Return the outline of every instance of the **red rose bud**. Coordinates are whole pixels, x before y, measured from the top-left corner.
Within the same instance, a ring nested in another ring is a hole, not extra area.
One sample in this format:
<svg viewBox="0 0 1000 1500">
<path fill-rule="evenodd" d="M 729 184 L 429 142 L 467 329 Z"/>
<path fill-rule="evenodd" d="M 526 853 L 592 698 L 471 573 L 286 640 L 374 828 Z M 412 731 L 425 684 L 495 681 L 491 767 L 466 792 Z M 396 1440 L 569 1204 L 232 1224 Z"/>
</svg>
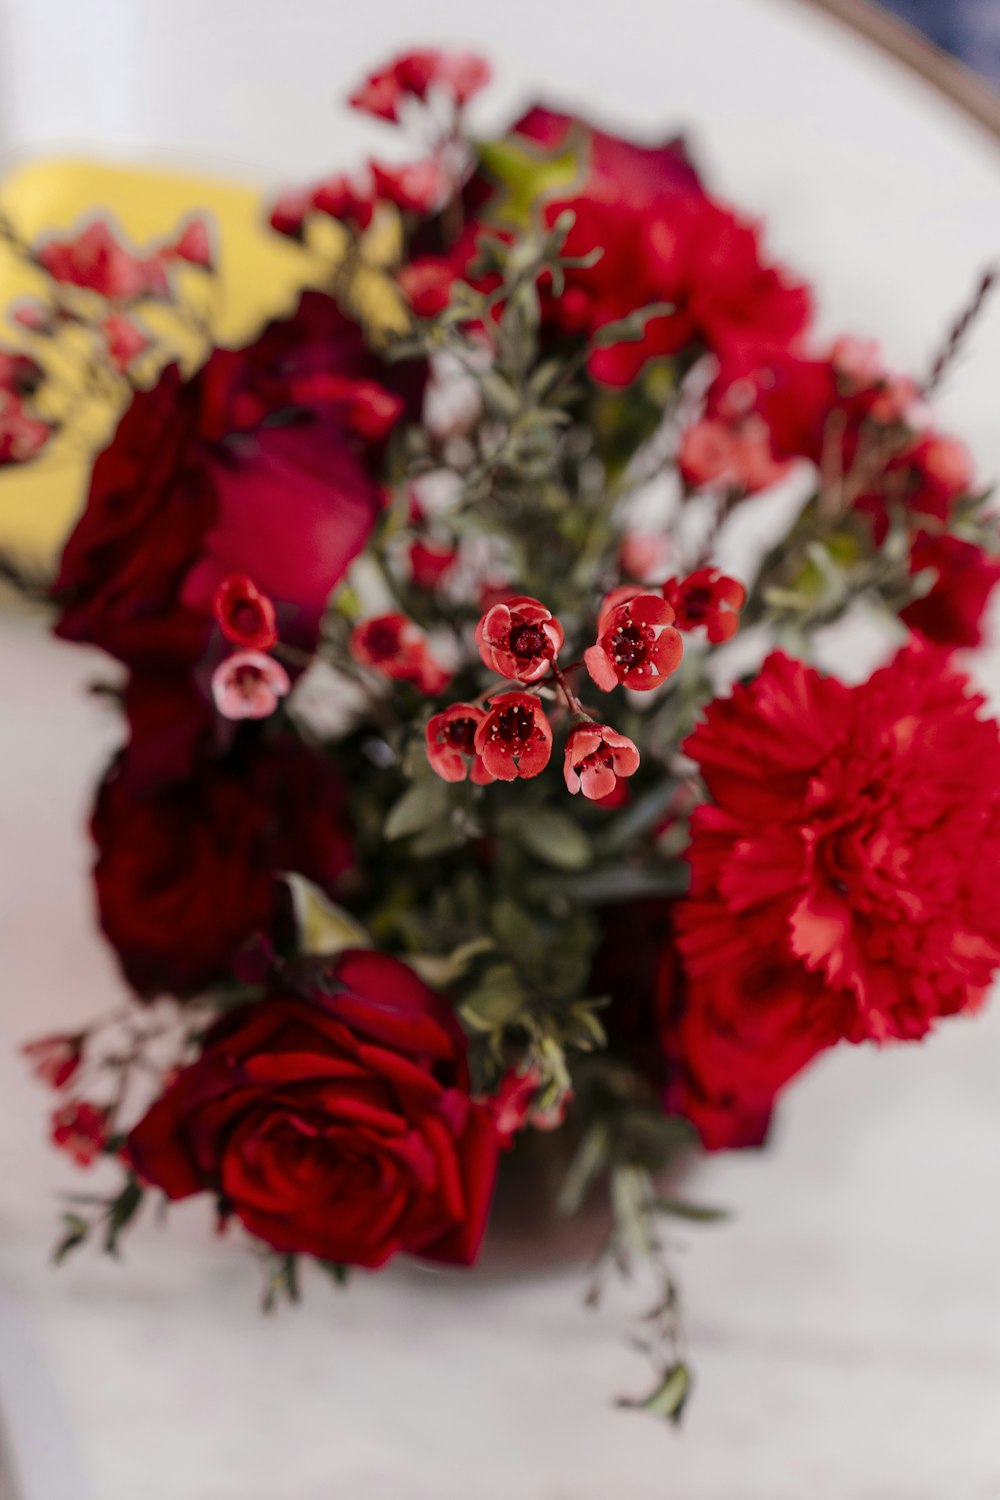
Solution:
<svg viewBox="0 0 1000 1500">
<path fill-rule="evenodd" d="M 663 597 L 674 611 L 676 624 L 680 630 L 692 630 L 702 626 L 706 627 L 709 641 L 714 644 L 726 641 L 736 633 L 739 623 L 738 613 L 746 600 L 746 590 L 741 582 L 721 574 L 717 568 L 701 568 L 682 580 L 671 578 L 663 586 Z"/>
<path fill-rule="evenodd" d="M 537 699 L 527 694 L 515 692 L 497 696 L 489 701 L 489 712 L 476 729 L 474 747 L 489 774 L 499 780 L 531 779 L 542 771 L 550 759 L 552 744 L 551 726 Z"/>
<path fill-rule="evenodd" d="M 269 217 L 270 227 L 280 234 L 293 238 L 302 238 L 305 217 L 312 205 L 311 194 L 307 189 L 290 189 L 279 197 L 272 206 Z"/>
<path fill-rule="evenodd" d="M 58 1034 L 42 1037 L 23 1045 L 21 1049 L 22 1055 L 27 1058 L 34 1074 L 41 1081 L 56 1090 L 63 1088 L 77 1072 L 82 1061 L 85 1034 Z"/>
<path fill-rule="evenodd" d="M 658 595 L 618 589 L 606 597 L 599 617 L 597 642 L 585 652 L 584 659 L 592 679 L 605 692 L 621 685 L 637 690 L 650 690 L 659 686 L 679 665 L 683 650 L 680 634 L 673 626 L 674 612 L 671 606 Z"/>
<path fill-rule="evenodd" d="M 448 1003 L 399 961 L 373 951 L 347 951 L 289 995 L 279 994 L 226 1015 L 207 1036 L 199 1060 L 182 1071 L 129 1136 L 128 1152 L 138 1174 L 176 1200 L 204 1191 L 221 1196 L 249 1233 L 282 1252 L 307 1254 L 337 1263 L 377 1268 L 399 1252 L 435 1261 L 468 1265 L 475 1260 L 486 1223 L 495 1175 L 498 1141 L 490 1111 L 471 1099 L 465 1039 Z"/>
<path fill-rule="evenodd" d="M 588 799 L 598 801 L 614 792 L 620 779 L 628 778 L 637 771 L 640 761 L 638 749 L 630 739 L 606 725 L 582 724 L 571 732 L 565 750 L 564 776 L 567 787 L 572 794 L 580 792 Z"/>
<path fill-rule="evenodd" d="M 51 1122 L 51 1140 L 57 1148 L 68 1153 L 80 1167 L 90 1166 L 103 1151 L 106 1145 L 109 1111 L 82 1100 L 71 1100 L 53 1114 Z"/>
<path fill-rule="evenodd" d="M 429 696 L 434 696 L 446 687 L 451 675 L 432 655 L 423 631 L 412 621 L 397 613 L 389 613 L 361 623 L 354 628 L 350 641 L 350 651 L 356 661 L 392 679 L 412 683 Z"/>
<path fill-rule="evenodd" d="M 427 754 L 430 765 L 446 782 L 464 781 L 468 775 L 475 784 L 487 784 L 496 778 L 487 770 L 475 747 L 475 735 L 479 725 L 487 718 L 484 710 L 472 704 L 457 703 L 431 718 L 426 727 Z"/>
<path fill-rule="evenodd" d="M 476 628 L 475 637 L 482 659 L 487 667 L 503 677 L 525 682 L 534 682 L 547 673 L 564 641 L 564 633 L 561 625 L 544 605 L 531 597 L 515 596 L 495 605 L 484 614 Z"/>
<path fill-rule="evenodd" d="M 225 638 L 233 644 L 251 650 L 268 651 L 278 640 L 274 605 L 268 597 L 259 591 L 251 579 L 243 574 L 232 574 L 223 581 L 213 598 L 213 612 Z"/>
</svg>

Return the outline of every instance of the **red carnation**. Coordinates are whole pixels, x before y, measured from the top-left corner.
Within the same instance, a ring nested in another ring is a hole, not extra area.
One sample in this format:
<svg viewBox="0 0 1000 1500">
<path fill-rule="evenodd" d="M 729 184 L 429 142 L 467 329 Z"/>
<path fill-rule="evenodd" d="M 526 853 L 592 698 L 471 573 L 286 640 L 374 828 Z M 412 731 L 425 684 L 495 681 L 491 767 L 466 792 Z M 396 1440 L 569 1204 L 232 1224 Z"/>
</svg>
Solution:
<svg viewBox="0 0 1000 1500">
<path fill-rule="evenodd" d="M 465 780 L 467 776 L 476 784 L 486 784 L 495 779 L 487 770 L 475 746 L 475 737 L 478 727 L 486 718 L 485 710 L 473 704 L 457 703 L 429 719 L 426 729 L 427 754 L 430 765 L 445 781 L 454 782 Z"/>
<path fill-rule="evenodd" d="M 278 1250 L 373 1268 L 400 1252 L 466 1265 L 475 1259 L 484 1230 L 495 1176 L 498 1140 L 489 1109 L 470 1098 L 465 1040 L 446 1001 L 397 960 L 371 951 L 349 951 L 290 990 L 226 1016 L 207 1036 L 200 1058 L 182 1071 L 129 1136 L 128 1152 L 139 1175 L 175 1200 L 208 1190 L 255 1236 Z"/>
<path fill-rule="evenodd" d="M 106 1146 L 109 1112 L 85 1100 L 70 1100 L 53 1114 L 51 1122 L 51 1139 L 56 1148 L 67 1152 L 79 1167 L 88 1167 L 98 1158 Z"/>
<path fill-rule="evenodd" d="M 587 799 L 598 801 L 614 793 L 620 780 L 632 776 L 638 768 L 640 759 L 638 750 L 632 740 L 606 725 L 581 724 L 571 732 L 565 748 L 564 776 L 568 790 L 574 794 L 581 791 Z"/>
<path fill-rule="evenodd" d="M 663 595 L 675 612 L 675 622 L 679 630 L 692 630 L 702 626 L 706 627 L 708 639 L 713 644 L 724 642 L 735 634 L 739 625 L 738 613 L 747 598 L 744 584 L 721 573 L 718 569 L 709 567 L 697 570 L 682 580 L 672 578 L 663 585 Z"/>
<path fill-rule="evenodd" d="M 515 596 L 494 605 L 484 614 L 476 628 L 475 638 L 485 665 L 500 676 L 524 682 L 534 682 L 547 673 L 564 641 L 564 633 L 561 625 L 544 605 L 531 597 Z"/>
<path fill-rule="evenodd" d="M 513 692 L 497 696 L 489 700 L 489 711 L 477 728 L 474 739 L 474 749 L 482 759 L 486 772 L 497 780 L 512 781 L 518 778 L 526 779 L 539 775 L 549 761 L 552 745 L 552 728 L 537 699 L 528 694 Z"/>
<path fill-rule="evenodd" d="M 764 1117 L 776 1092 L 822 1048 L 842 1039 L 854 1041 L 923 1037 L 937 1019 L 979 1005 L 1000 959 L 1000 918 L 993 895 L 1000 875 L 1000 737 L 995 723 L 978 715 L 983 703 L 940 651 L 914 644 L 864 684 L 852 689 L 776 652 L 752 683 L 713 703 L 684 748 L 700 765 L 712 802 L 697 809 L 692 818 L 692 896 L 679 907 L 678 925 L 689 985 L 685 1014 L 672 1045 L 681 1062 L 671 1101 L 699 1122 L 724 1099 L 726 1115 Z M 725 1144 L 713 1130 L 711 1144 Z"/>
<path fill-rule="evenodd" d="M 606 598 L 599 616 L 597 642 L 583 654 L 587 667 L 595 683 L 604 691 L 611 691 L 620 684 L 636 690 L 649 690 L 659 686 L 679 665 L 683 650 L 680 634 L 673 626 L 674 612 L 671 606 L 658 595 L 626 589 L 615 591 Z"/>
</svg>

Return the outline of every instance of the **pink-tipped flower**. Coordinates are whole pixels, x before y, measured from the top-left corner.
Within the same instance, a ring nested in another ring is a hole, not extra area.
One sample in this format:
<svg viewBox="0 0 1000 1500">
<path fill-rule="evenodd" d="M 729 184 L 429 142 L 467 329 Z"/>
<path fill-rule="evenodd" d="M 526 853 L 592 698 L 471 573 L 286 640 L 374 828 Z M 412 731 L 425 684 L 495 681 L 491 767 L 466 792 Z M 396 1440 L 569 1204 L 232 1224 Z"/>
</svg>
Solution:
<svg viewBox="0 0 1000 1500">
<path fill-rule="evenodd" d="M 549 761 L 552 747 L 552 729 L 537 699 L 527 694 L 512 691 L 489 700 L 489 711 L 477 728 L 474 739 L 474 749 L 482 759 L 486 771 L 496 779 L 509 782 L 519 778 L 528 779 L 540 774 Z"/>
<path fill-rule="evenodd" d="M 124 374 L 133 361 L 152 346 L 152 340 L 131 318 L 115 312 L 105 319 L 100 326 L 104 336 L 108 358 L 115 369 Z"/>
<path fill-rule="evenodd" d="M 221 663 L 214 672 L 211 685 L 214 702 L 220 714 L 229 720 L 260 719 L 268 717 L 274 712 L 280 699 L 288 693 L 291 685 L 287 672 L 274 658 L 258 651 L 237 651 Z"/>
<path fill-rule="evenodd" d="M 223 634 L 232 644 L 250 651 L 268 651 L 278 640 L 274 605 L 270 599 L 258 590 L 252 579 L 243 574 L 234 574 L 227 577 L 217 590 L 213 600 L 213 612 Z"/>
<path fill-rule="evenodd" d="M 632 740 L 606 725 L 581 724 L 571 732 L 566 745 L 563 777 L 571 794 L 582 792 L 586 799 L 598 801 L 614 792 L 620 779 L 631 777 L 637 771 L 640 761 L 639 752 Z"/>
<path fill-rule="evenodd" d="M 495 1129 L 505 1150 L 511 1146 L 516 1135 L 529 1126 L 545 1131 L 551 1131 L 563 1123 L 567 1105 L 573 1099 L 572 1091 L 567 1090 L 545 1109 L 535 1103 L 543 1082 L 538 1066 L 529 1063 L 523 1070 L 511 1068 L 502 1076 L 496 1093 L 483 1100 L 493 1115 Z"/>
<path fill-rule="evenodd" d="M 475 632 L 475 638 L 484 664 L 500 676 L 524 682 L 534 682 L 546 674 L 563 643 L 564 633 L 561 625 L 544 605 L 531 597 L 515 596 L 492 606 L 481 618 Z"/>
<path fill-rule="evenodd" d="M 598 619 L 598 641 L 583 654 L 586 666 L 595 684 L 606 692 L 620 685 L 637 690 L 655 689 L 679 666 L 683 651 L 682 639 L 674 626 L 674 610 L 661 596 L 643 592 L 635 592 L 623 600 L 622 595 L 632 591 L 617 589 L 607 596 Z"/>
<path fill-rule="evenodd" d="M 109 1112 L 85 1100 L 71 1100 L 53 1114 L 51 1122 L 51 1140 L 57 1148 L 68 1153 L 80 1167 L 90 1166 L 104 1150 L 107 1142 Z"/>
<path fill-rule="evenodd" d="M 742 583 L 719 572 L 717 568 L 708 567 L 697 570 L 682 580 L 671 578 L 663 586 L 663 596 L 673 610 L 678 629 L 688 631 L 705 625 L 709 641 L 716 644 L 729 640 L 737 631 L 739 624 L 738 612 L 746 601 L 746 589 Z"/>
<path fill-rule="evenodd" d="M 355 627 L 350 638 L 350 651 L 356 661 L 394 680 L 411 682 L 423 692 L 433 697 L 443 691 L 452 676 L 432 655 L 424 632 L 412 621 L 399 613 L 389 613 L 365 621 Z"/>
<path fill-rule="evenodd" d="M 55 1034 L 42 1037 L 23 1045 L 21 1049 L 22 1055 L 27 1058 L 33 1072 L 39 1080 L 56 1090 L 63 1088 L 77 1072 L 82 1062 L 85 1034 Z"/>
<path fill-rule="evenodd" d="M 486 717 L 484 710 L 474 704 L 456 703 L 431 718 L 426 727 L 427 754 L 430 765 L 447 782 L 459 782 L 469 777 L 476 784 L 486 784 L 496 779 L 486 768 L 475 746 L 476 731 Z"/>
</svg>

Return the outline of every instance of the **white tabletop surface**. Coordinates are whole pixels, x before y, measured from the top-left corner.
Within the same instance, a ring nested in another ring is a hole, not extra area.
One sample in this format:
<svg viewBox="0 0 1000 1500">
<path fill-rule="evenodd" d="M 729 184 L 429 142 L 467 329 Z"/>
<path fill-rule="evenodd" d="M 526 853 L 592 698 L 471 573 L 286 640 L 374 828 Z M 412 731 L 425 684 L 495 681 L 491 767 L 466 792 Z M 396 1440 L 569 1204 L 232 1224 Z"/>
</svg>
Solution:
<svg viewBox="0 0 1000 1500">
<path fill-rule="evenodd" d="M 93 933 L 83 824 L 91 787 L 121 730 L 81 686 L 104 664 L 11 619 L 0 622 L 0 1436 L 12 1453 L 27 1500 L 601 1500 L 1000 1500 L 1000 1011 L 948 1024 L 925 1046 L 831 1054 L 789 1091 L 769 1152 L 716 1158 L 700 1169 L 692 1190 L 734 1210 L 729 1224 L 681 1233 L 679 1257 L 699 1386 L 680 1434 L 610 1406 L 611 1395 L 641 1389 L 648 1372 L 622 1338 L 642 1295 L 614 1297 L 597 1315 L 584 1312 L 576 1270 L 525 1277 L 434 1275 L 407 1267 L 360 1280 L 345 1296 L 313 1283 L 305 1307 L 265 1320 L 257 1315 L 258 1270 L 242 1252 L 213 1240 L 204 1207 L 185 1206 L 166 1231 L 140 1228 L 121 1268 L 86 1253 L 57 1273 L 48 1266 L 57 1189 L 81 1184 L 43 1142 L 46 1096 L 24 1076 L 14 1044 L 103 1010 L 121 992 L 112 961 Z M 715 183 L 772 224 L 771 242 L 820 285 L 823 327 L 881 334 L 891 359 L 920 369 L 979 269 L 1000 249 L 1000 156 L 994 144 L 891 64 L 793 0 L 515 0 L 474 10 L 453 0 L 346 5 L 323 0 L 6 0 L 0 37 L 0 144 L 12 151 L 87 143 L 275 177 L 309 177 L 382 139 L 331 108 L 361 67 L 407 40 L 457 39 L 489 47 L 500 77 L 486 120 L 543 91 L 644 131 L 688 126 Z M 973 444 L 984 474 L 1000 474 L 1000 307 L 994 306 L 942 402 L 946 421 Z M 991 653 L 979 672 L 1000 698 L 1000 658 Z"/>
</svg>

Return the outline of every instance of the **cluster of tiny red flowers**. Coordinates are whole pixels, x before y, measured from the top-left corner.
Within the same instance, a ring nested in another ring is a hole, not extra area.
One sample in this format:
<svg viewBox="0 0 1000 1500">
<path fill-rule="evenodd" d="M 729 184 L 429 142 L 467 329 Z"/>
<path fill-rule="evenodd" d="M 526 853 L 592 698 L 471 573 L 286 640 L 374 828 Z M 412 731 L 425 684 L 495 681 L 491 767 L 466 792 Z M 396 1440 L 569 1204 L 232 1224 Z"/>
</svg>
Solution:
<svg viewBox="0 0 1000 1500">
<path fill-rule="evenodd" d="M 289 692 L 291 684 L 285 668 L 269 653 L 278 641 L 275 609 L 272 601 L 246 575 L 236 574 L 226 578 L 215 594 L 213 608 L 216 620 L 225 639 L 234 648 L 216 668 L 212 677 L 212 696 L 217 709 L 222 716 L 231 720 L 267 718 L 274 712 L 280 699 Z"/>
<path fill-rule="evenodd" d="M 569 792 L 597 801 L 607 798 L 639 768 L 639 750 L 629 738 L 586 712 L 566 679 L 577 665 L 561 671 L 556 660 L 566 637 L 561 623 L 540 600 L 516 595 L 487 609 L 476 626 L 475 639 L 483 663 L 498 675 L 519 685 L 517 690 L 486 694 L 476 702 L 456 702 L 430 718 L 425 733 L 430 766 L 447 782 L 471 779 L 475 784 L 533 778 L 546 768 L 552 753 L 553 729 L 535 691 L 544 683 L 553 687 L 569 713 L 571 727 L 565 747 L 564 778 Z M 745 592 L 740 583 L 703 568 L 683 580 L 671 579 L 659 593 L 625 586 L 607 594 L 598 613 L 597 640 L 584 652 L 583 663 L 596 686 L 607 693 L 621 686 L 644 692 L 659 687 L 679 666 L 683 652 L 680 631 L 706 626 L 709 641 L 719 643 L 734 634 Z"/>
</svg>

